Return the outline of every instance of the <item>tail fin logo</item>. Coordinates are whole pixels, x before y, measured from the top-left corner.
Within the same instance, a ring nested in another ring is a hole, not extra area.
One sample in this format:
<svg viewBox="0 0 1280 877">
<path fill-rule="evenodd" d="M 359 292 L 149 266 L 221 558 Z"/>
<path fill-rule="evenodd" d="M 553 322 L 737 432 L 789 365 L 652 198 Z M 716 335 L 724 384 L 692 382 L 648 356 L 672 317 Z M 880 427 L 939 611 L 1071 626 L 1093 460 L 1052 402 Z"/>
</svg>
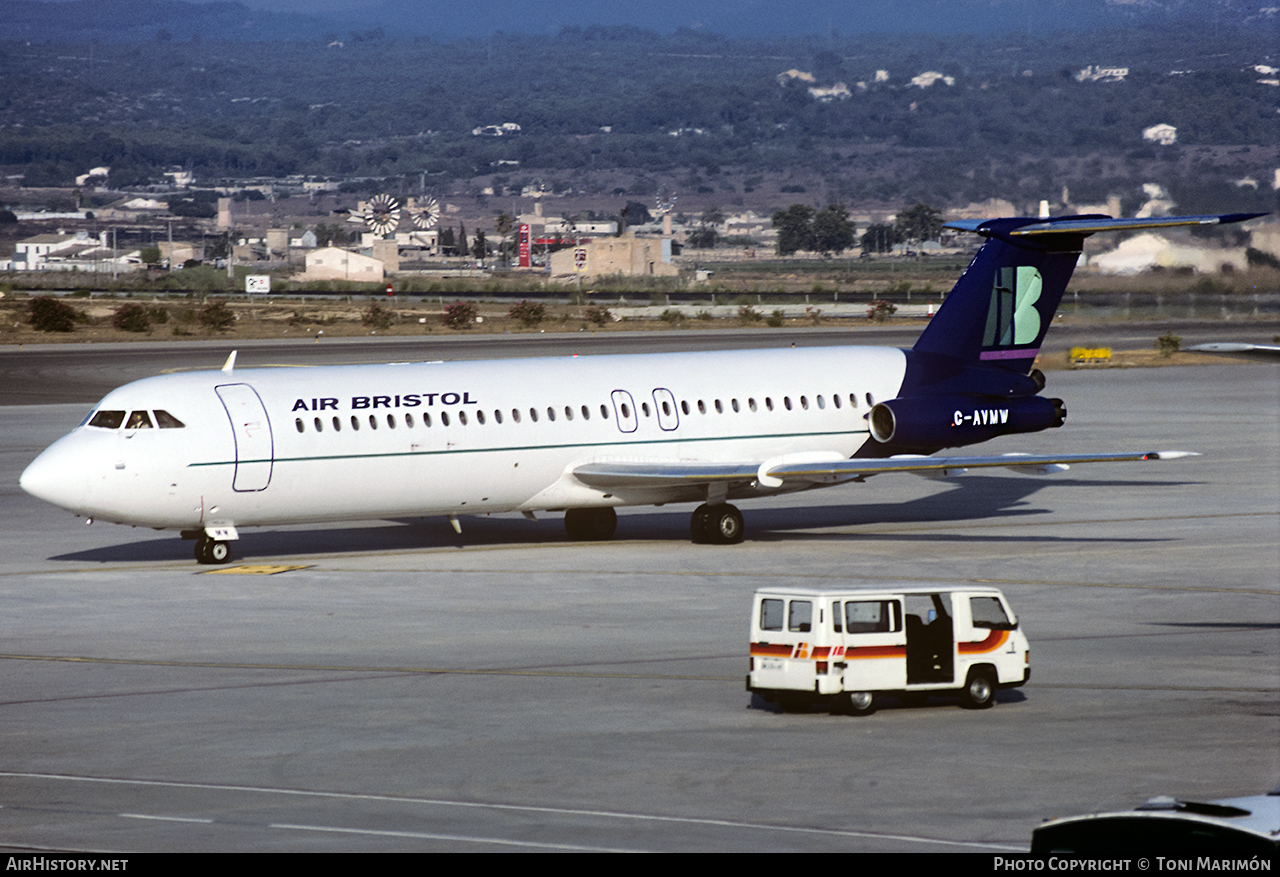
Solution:
<svg viewBox="0 0 1280 877">
<path fill-rule="evenodd" d="M 1036 305 L 1041 296 L 1043 281 L 1039 270 L 1031 266 L 1012 266 L 997 269 L 991 295 L 983 341 L 984 349 L 998 349 L 1034 343 L 1040 335 L 1042 320 Z"/>
</svg>

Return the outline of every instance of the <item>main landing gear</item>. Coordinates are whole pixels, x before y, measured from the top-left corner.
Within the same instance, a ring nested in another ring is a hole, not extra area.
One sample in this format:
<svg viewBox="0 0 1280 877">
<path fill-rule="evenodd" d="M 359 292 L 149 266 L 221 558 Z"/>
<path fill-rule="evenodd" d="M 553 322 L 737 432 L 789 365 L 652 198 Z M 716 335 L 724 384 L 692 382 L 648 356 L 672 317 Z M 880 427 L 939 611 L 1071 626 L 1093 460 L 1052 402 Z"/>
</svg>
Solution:
<svg viewBox="0 0 1280 877">
<path fill-rule="evenodd" d="M 206 535 L 202 535 L 196 540 L 194 552 L 196 560 L 201 564 L 226 564 L 230 558 L 229 542 L 213 539 Z"/>
<path fill-rule="evenodd" d="M 737 544 L 743 540 L 745 533 L 744 521 L 741 513 L 733 504 L 701 504 L 691 515 L 691 539 L 696 544 Z"/>
<path fill-rule="evenodd" d="M 574 541 L 603 541 L 611 539 L 616 532 L 617 522 L 616 511 L 611 507 L 599 508 L 573 508 L 566 511 L 564 521 L 565 528 L 569 538 Z"/>
<path fill-rule="evenodd" d="M 692 513 L 690 526 L 692 541 L 697 544 L 737 544 L 744 540 L 745 528 L 742 514 L 735 506 L 724 503 L 703 503 Z M 617 515 L 612 507 L 597 508 L 574 508 L 566 510 L 564 524 L 569 539 L 575 541 L 607 541 L 615 535 L 617 524 Z M 200 558 L 200 550 L 198 546 L 196 557 Z"/>
</svg>

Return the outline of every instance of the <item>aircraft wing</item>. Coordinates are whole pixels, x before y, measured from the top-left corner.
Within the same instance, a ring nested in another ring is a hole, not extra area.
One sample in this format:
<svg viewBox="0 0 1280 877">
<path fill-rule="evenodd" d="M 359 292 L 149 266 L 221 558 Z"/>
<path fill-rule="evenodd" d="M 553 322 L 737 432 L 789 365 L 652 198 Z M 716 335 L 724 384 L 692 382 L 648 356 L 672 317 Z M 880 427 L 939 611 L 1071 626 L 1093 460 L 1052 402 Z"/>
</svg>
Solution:
<svg viewBox="0 0 1280 877">
<path fill-rule="evenodd" d="M 592 462 L 573 468 L 573 475 L 587 485 L 603 489 L 638 488 L 660 488 L 717 483 L 740 483 L 754 481 L 765 487 L 776 488 L 785 484 L 830 484 L 893 472 L 904 472 L 935 478 L 952 477 L 977 468 L 1005 468 L 1024 474 L 1049 474 L 1066 470 L 1071 464 L 1165 460 L 1198 455 L 1194 452 L 1178 451 L 1124 453 L 1047 455 L 1009 454 L 985 456 L 951 457 L 904 455 L 887 458 L 849 459 L 836 454 L 811 454 L 802 459 L 779 458 L 758 463 L 745 462 L 723 463 L 692 461 L 649 462 Z"/>
<path fill-rule="evenodd" d="M 1185 349 L 1191 352 L 1202 352 L 1232 355 L 1255 356 L 1267 357 L 1280 355 L 1280 345 L 1271 345 L 1224 342 L 1195 345 Z"/>
</svg>

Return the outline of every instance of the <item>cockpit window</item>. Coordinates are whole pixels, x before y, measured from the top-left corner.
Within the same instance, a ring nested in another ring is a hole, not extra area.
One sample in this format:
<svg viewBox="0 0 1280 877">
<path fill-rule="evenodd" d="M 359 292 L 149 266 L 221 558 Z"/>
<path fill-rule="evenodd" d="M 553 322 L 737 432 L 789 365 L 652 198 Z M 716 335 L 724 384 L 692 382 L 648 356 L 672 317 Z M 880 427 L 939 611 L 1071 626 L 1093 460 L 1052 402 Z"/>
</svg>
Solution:
<svg viewBox="0 0 1280 877">
<path fill-rule="evenodd" d="M 90 426 L 106 429 L 117 429 L 124 423 L 125 415 L 125 411 L 111 410 L 99 410 L 89 422 Z"/>
<path fill-rule="evenodd" d="M 185 424 L 164 410 L 155 410 L 154 413 L 157 424 L 161 429 L 170 428 L 184 428 Z"/>
<path fill-rule="evenodd" d="M 147 411 L 133 411 L 130 416 L 126 426 L 127 429 L 148 429 L 154 427 L 149 414 Z"/>
</svg>

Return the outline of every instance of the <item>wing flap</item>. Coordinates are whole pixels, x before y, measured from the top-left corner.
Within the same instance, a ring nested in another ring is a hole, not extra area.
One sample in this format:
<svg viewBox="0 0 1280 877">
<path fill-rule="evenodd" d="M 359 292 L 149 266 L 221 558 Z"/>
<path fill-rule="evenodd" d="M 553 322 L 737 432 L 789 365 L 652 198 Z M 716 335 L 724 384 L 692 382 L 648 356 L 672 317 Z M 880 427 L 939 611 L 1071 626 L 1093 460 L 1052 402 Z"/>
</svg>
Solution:
<svg viewBox="0 0 1280 877">
<path fill-rule="evenodd" d="M 719 483 L 724 484 L 757 482 L 769 489 L 787 483 L 832 483 L 879 474 L 903 472 L 932 477 L 951 477 L 972 469 L 1005 468 L 1024 474 L 1049 474 L 1062 471 L 1071 464 L 1165 460 L 1199 455 L 1195 452 L 1177 451 L 1125 453 L 1046 455 L 1012 454 L 966 457 L 902 456 L 872 459 L 832 459 L 826 454 L 805 455 L 816 459 L 751 462 L 664 461 L 599 461 L 579 465 L 572 470 L 573 476 L 588 486 L 605 490 L 632 488 L 654 489 Z"/>
<path fill-rule="evenodd" d="M 963 474 L 963 470 L 987 468 L 1005 468 L 1024 474 L 1049 474 L 1072 464 L 1165 460 L 1198 455 L 1194 452 L 1175 451 L 1128 453 L 1047 455 L 1012 454 L 965 457 L 900 456 L 876 459 L 850 459 L 834 463 L 814 464 L 786 464 L 769 469 L 767 474 L 785 481 L 859 477 L 896 472 L 946 477 L 950 474 Z"/>
</svg>

